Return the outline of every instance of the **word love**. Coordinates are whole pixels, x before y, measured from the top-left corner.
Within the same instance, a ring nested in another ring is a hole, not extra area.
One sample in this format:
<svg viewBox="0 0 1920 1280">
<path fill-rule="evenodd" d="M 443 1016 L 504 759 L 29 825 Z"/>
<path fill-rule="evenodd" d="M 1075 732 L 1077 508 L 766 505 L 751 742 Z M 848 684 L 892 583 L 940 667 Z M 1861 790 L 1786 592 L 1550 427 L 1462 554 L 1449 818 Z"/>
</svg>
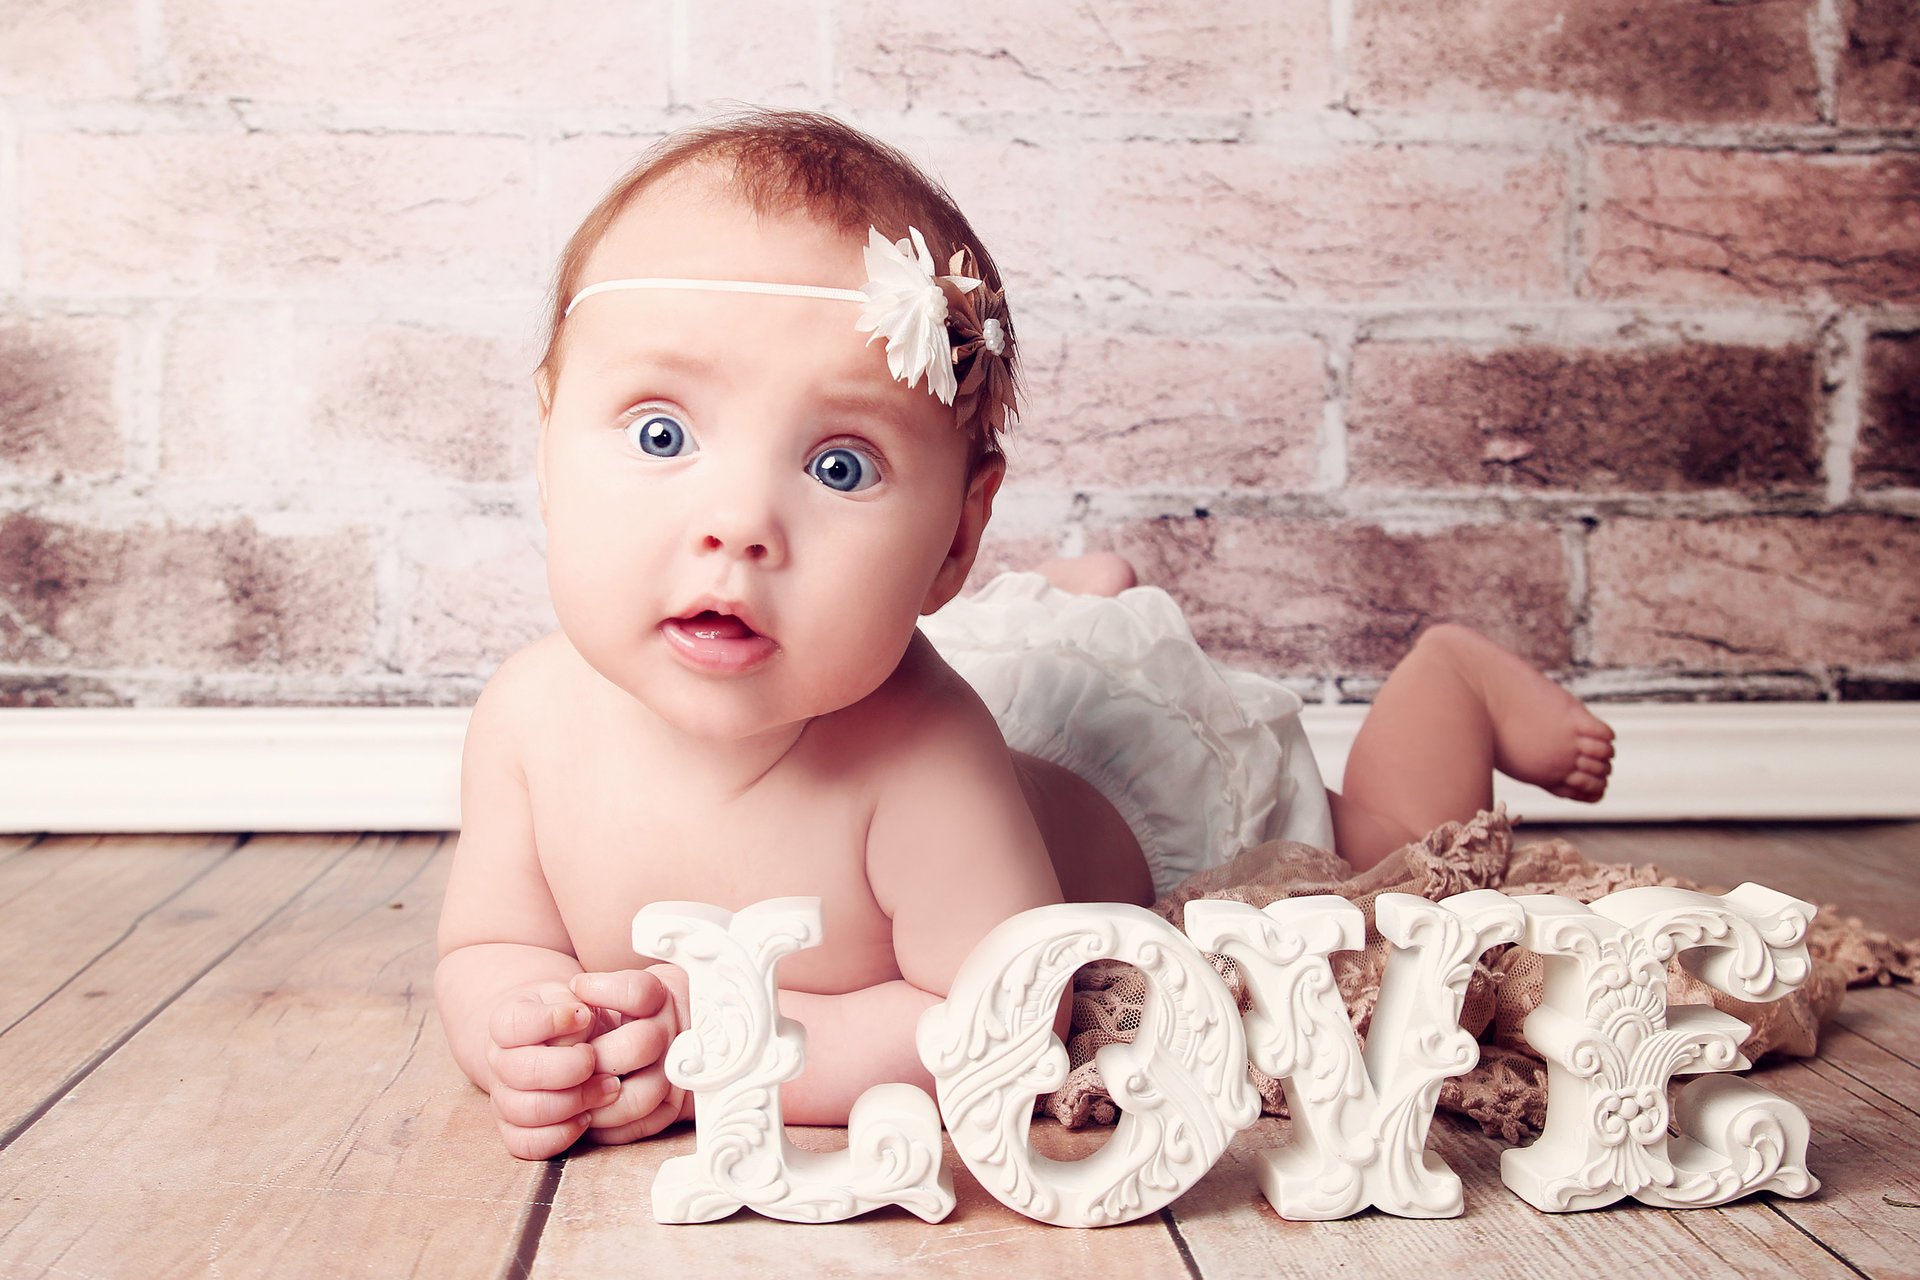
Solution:
<svg viewBox="0 0 1920 1280">
<path fill-rule="evenodd" d="M 916 1041 L 940 1099 L 902 1083 L 870 1088 L 852 1109 L 846 1150 L 802 1153 L 786 1140 L 778 1088 L 803 1070 L 803 1029 L 776 1012 L 776 962 L 821 940 L 819 899 L 774 899 L 733 914 L 697 903 L 652 903 L 634 918 L 635 951 L 681 965 L 690 980 L 692 1026 L 668 1047 L 667 1077 L 695 1094 L 696 1152 L 663 1163 L 651 1194 L 659 1222 L 711 1222 L 744 1207 L 785 1221 L 828 1222 L 894 1204 L 936 1223 L 955 1205 L 940 1142 L 942 1120 L 961 1159 L 993 1196 L 1037 1221 L 1083 1227 L 1119 1224 L 1159 1210 L 1196 1183 L 1260 1111 L 1247 1063 L 1282 1081 L 1292 1118 L 1292 1141 L 1259 1159 L 1260 1186 L 1277 1212 L 1290 1219 L 1337 1219 L 1373 1207 L 1404 1217 L 1453 1217 L 1464 1209 L 1459 1177 L 1425 1146 L 1441 1083 L 1478 1062 L 1478 1044 L 1458 1023 L 1474 961 L 1490 946 L 1516 941 L 1544 957 L 1544 997 L 1522 1030 L 1549 1065 L 1549 1107 L 1542 1137 L 1502 1156 L 1502 1181 L 1538 1210 L 1585 1211 L 1629 1197 L 1661 1207 L 1706 1207 L 1764 1189 L 1802 1198 L 1818 1188 L 1804 1166 L 1810 1130 L 1799 1108 L 1749 1083 L 1716 1074 L 1749 1066 L 1737 1048 L 1749 1031 L 1740 1019 L 1704 1006 L 1667 1007 L 1669 959 L 1717 990 L 1754 1003 L 1779 999 L 1806 979 L 1810 905 L 1750 883 L 1720 897 L 1664 887 L 1629 888 L 1592 903 L 1476 890 L 1436 902 L 1397 893 L 1378 897 L 1375 920 L 1392 949 L 1364 1051 L 1346 1014 L 1328 958 L 1363 945 L 1364 917 L 1346 899 L 1319 895 L 1254 907 L 1224 900 L 1188 903 L 1185 935 L 1148 910 L 1121 904 L 1071 904 L 1031 909 L 994 929 L 961 966 L 946 1001 L 923 1014 Z M 1136 1040 L 1099 1049 L 1095 1060 L 1122 1117 L 1098 1152 L 1075 1162 L 1041 1157 L 1028 1141 L 1034 1097 L 1064 1081 L 1069 1059 L 1052 1026 L 1076 970 L 1102 958 L 1135 965 L 1150 988 Z M 1202 951 L 1222 952 L 1239 963 L 1252 999 L 1244 1018 Z M 1673 1076 L 1709 1075 L 1670 1091 Z"/>
</svg>

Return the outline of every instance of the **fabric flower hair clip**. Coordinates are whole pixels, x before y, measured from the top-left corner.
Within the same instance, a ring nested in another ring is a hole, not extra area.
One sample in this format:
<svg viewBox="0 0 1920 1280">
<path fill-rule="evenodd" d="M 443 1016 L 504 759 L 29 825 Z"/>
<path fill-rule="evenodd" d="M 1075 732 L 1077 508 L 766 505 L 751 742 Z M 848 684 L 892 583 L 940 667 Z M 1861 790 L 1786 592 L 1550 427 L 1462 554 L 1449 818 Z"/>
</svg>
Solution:
<svg viewBox="0 0 1920 1280">
<path fill-rule="evenodd" d="M 924 375 L 929 390 L 941 403 L 954 406 L 962 424 L 979 418 L 989 432 L 1001 431 L 1014 407 L 1016 394 L 1010 358 L 1011 328 L 1003 293 L 989 287 L 978 275 L 969 249 L 960 248 L 949 259 L 947 275 L 936 275 L 936 261 L 919 230 L 910 226 L 908 238 L 893 243 L 872 227 L 863 257 L 871 278 L 861 291 L 867 300 L 855 329 L 885 340 L 890 373 L 911 387 Z"/>
<path fill-rule="evenodd" d="M 956 421 L 963 426 L 977 422 L 988 436 L 1003 430 L 1017 412 L 1012 329 L 1003 293 L 988 287 L 965 246 L 952 254 L 943 275 L 920 230 L 909 226 L 907 238 L 894 242 L 872 227 L 863 254 L 870 280 L 859 290 L 758 281 L 664 278 L 606 280 L 581 289 L 567 304 L 563 317 L 591 295 L 621 290 L 684 290 L 790 296 L 856 302 L 863 306 L 855 330 L 884 341 L 890 375 L 912 388 L 924 378 L 930 394 L 956 410 Z"/>
</svg>

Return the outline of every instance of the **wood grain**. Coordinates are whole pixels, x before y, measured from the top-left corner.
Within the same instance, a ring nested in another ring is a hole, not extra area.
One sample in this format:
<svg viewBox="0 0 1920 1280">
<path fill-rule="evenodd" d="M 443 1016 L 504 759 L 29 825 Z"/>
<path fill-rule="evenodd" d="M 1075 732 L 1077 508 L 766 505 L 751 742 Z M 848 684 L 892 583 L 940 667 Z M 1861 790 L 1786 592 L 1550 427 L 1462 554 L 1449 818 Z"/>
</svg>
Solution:
<svg viewBox="0 0 1920 1280">
<path fill-rule="evenodd" d="M 1574 1216 L 1538 1214 L 1498 1183 L 1498 1143 L 1443 1116 L 1435 1120 L 1434 1145 L 1466 1181 L 1467 1214 L 1437 1223 L 1370 1215 L 1335 1223 L 1286 1223 L 1268 1208 L 1253 1179 L 1253 1153 L 1286 1140 L 1285 1122 L 1261 1120 L 1199 1184 L 1162 1215 L 1107 1231 L 1069 1231 L 1032 1223 L 993 1201 L 948 1150 L 960 1206 L 934 1227 L 897 1210 L 822 1228 L 776 1223 L 747 1214 L 707 1227 L 654 1225 L 647 1195 L 660 1160 L 691 1147 L 691 1133 L 541 1165 L 515 1162 L 500 1149 L 485 1099 L 451 1065 L 430 1003 L 433 934 L 449 851 L 440 837 L 227 837 L 0 839 L 0 1082 L 0 1135 L 16 1135 L 0 1152 L 0 1276 L 608 1275 L 626 1274 L 1227 1276 L 1343 1272 L 1389 1276 L 1478 1275 L 1920 1275 L 1920 1031 L 1920 997 L 1907 985 L 1850 992 L 1816 1060 L 1768 1065 L 1754 1079 L 1806 1109 L 1815 1135 L 1810 1163 L 1825 1187 L 1808 1202 L 1761 1197 L 1717 1210 L 1670 1212 L 1629 1205 Z M 1566 828 L 1565 835 L 1598 860 L 1650 860 L 1707 883 L 1758 880 L 1906 933 L 1920 917 L 1920 823 Z M 1090 1152 L 1107 1134 L 1036 1125 L 1036 1144 L 1061 1159 Z M 800 1146 L 839 1147 L 842 1131 L 794 1130 Z"/>
<path fill-rule="evenodd" d="M 445 872 L 442 837 L 363 837 L 293 898 L 271 924 L 234 949 L 0 1155 L 0 1274 L 125 1275 L 486 1275 L 516 1256 L 522 1218 L 545 1169 L 508 1158 L 440 1041 L 431 999 L 433 925 Z"/>
<path fill-rule="evenodd" d="M 1595 862 L 1653 862 L 1670 873 L 1726 889 L 1748 879 L 1821 905 L 1832 905 L 1874 926 L 1904 936 L 1920 935 L 1920 840 L 1913 823 L 1692 824 L 1680 826 L 1521 827 L 1515 838 L 1521 844 L 1550 835 L 1568 840 Z"/>
<path fill-rule="evenodd" d="M 353 837 L 261 841 L 239 857 L 232 837 L 49 842 L 0 866 L 0 892 L 15 878 L 29 882 L 4 909 L 29 925 L 13 934 L 5 962 L 9 980 L 0 1004 L 0 1077 L 10 1084 L 0 1103 L 0 1150 L 33 1114 L 85 1074 L 245 937 L 265 924 L 302 887 L 355 843 Z"/>
<path fill-rule="evenodd" d="M 1172 1206 L 1173 1217 L 1203 1275 L 1320 1274 L 1363 1260 L 1368 1274 L 1415 1277 L 1466 1275 L 1495 1277 L 1644 1275 L 1682 1278 L 1710 1274 L 1789 1277 L 1849 1274 L 1829 1254 L 1762 1205 L 1753 1203 L 1676 1213 L 1626 1203 L 1598 1212 L 1554 1215 L 1538 1212 L 1507 1190 L 1498 1178 L 1498 1156 L 1505 1146 L 1445 1116 L 1436 1116 L 1431 1144 L 1463 1180 L 1466 1209 L 1456 1220 L 1414 1220 L 1373 1213 L 1325 1224 L 1283 1220 L 1268 1205 L 1256 1184 L 1257 1152 L 1286 1142 L 1287 1124 L 1269 1117 L 1239 1136 L 1206 1180 Z"/>
<path fill-rule="evenodd" d="M 945 1140 L 945 1157 L 955 1183 L 957 1206 L 948 1219 L 931 1226 L 900 1209 L 880 1211 L 850 1223 L 813 1226 L 782 1223 L 744 1212 L 715 1225 L 663 1226 L 653 1222 L 648 1190 L 662 1160 L 692 1150 L 692 1133 L 679 1130 L 659 1142 L 593 1152 L 570 1159 L 537 1254 L 535 1278 L 620 1274 L 639 1257 L 663 1275 L 696 1276 L 722 1264 L 724 1274 L 885 1277 L 931 1274 L 960 1277 L 1065 1276 L 1186 1277 L 1178 1247 L 1158 1215 L 1107 1230 L 1083 1231 L 1041 1225 L 1003 1206 L 981 1187 Z M 1051 1122 L 1034 1124 L 1035 1149 L 1054 1159 L 1077 1159 L 1103 1146 L 1107 1130 L 1068 1131 Z M 792 1129 L 793 1141 L 805 1150 L 831 1150 L 846 1146 L 843 1130 Z"/>
</svg>

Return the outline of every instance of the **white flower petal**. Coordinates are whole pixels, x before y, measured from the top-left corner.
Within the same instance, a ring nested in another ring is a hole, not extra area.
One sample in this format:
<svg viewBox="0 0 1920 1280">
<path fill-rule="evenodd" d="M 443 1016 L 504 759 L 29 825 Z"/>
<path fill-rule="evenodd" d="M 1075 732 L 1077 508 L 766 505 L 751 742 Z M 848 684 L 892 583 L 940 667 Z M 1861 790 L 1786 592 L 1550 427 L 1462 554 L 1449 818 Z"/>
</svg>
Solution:
<svg viewBox="0 0 1920 1280">
<path fill-rule="evenodd" d="M 946 328 L 948 303 L 933 274 L 933 258 L 917 229 L 909 227 L 909 238 L 893 244 L 873 228 L 862 255 L 871 278 L 861 288 L 867 298 L 855 329 L 886 340 L 888 367 L 892 376 L 912 387 L 925 374 L 930 391 L 950 405 L 956 392 L 951 367 L 951 345 Z"/>
</svg>

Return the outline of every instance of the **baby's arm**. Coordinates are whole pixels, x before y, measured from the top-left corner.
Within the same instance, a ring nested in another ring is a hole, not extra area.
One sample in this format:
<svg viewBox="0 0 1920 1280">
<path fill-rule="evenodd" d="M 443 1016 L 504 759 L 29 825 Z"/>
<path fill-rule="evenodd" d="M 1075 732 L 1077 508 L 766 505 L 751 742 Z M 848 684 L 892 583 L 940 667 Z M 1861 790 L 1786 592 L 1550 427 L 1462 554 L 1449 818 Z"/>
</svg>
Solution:
<svg viewBox="0 0 1920 1280">
<path fill-rule="evenodd" d="M 872 1083 L 900 1079 L 932 1091 L 934 1083 L 919 1059 L 915 1038 L 920 1013 L 944 999 L 959 965 L 992 927 L 1022 910 L 1062 900 L 1057 880 L 1001 736 L 985 708 L 968 692 L 916 710 L 913 729 L 892 740 L 895 765 L 874 812 L 867 839 L 867 876 L 877 902 L 890 918 L 899 980 L 836 996 L 783 990 L 780 1009 L 807 1027 L 807 1071 L 782 1092 L 787 1118 L 793 1123 L 844 1124 L 853 1101 Z"/>
<path fill-rule="evenodd" d="M 476 703 L 467 734 L 462 766 L 462 828 L 440 920 L 436 999 L 453 1057 L 470 1080 L 490 1094 L 507 1149 L 521 1158 L 544 1158 L 572 1146 L 589 1124 L 589 1111 L 613 1098 L 619 1082 L 595 1071 L 592 1012 L 567 986 L 581 970 L 536 855 L 526 783 L 514 749 L 522 726 L 512 704 L 522 664 L 509 661 Z"/>
</svg>

